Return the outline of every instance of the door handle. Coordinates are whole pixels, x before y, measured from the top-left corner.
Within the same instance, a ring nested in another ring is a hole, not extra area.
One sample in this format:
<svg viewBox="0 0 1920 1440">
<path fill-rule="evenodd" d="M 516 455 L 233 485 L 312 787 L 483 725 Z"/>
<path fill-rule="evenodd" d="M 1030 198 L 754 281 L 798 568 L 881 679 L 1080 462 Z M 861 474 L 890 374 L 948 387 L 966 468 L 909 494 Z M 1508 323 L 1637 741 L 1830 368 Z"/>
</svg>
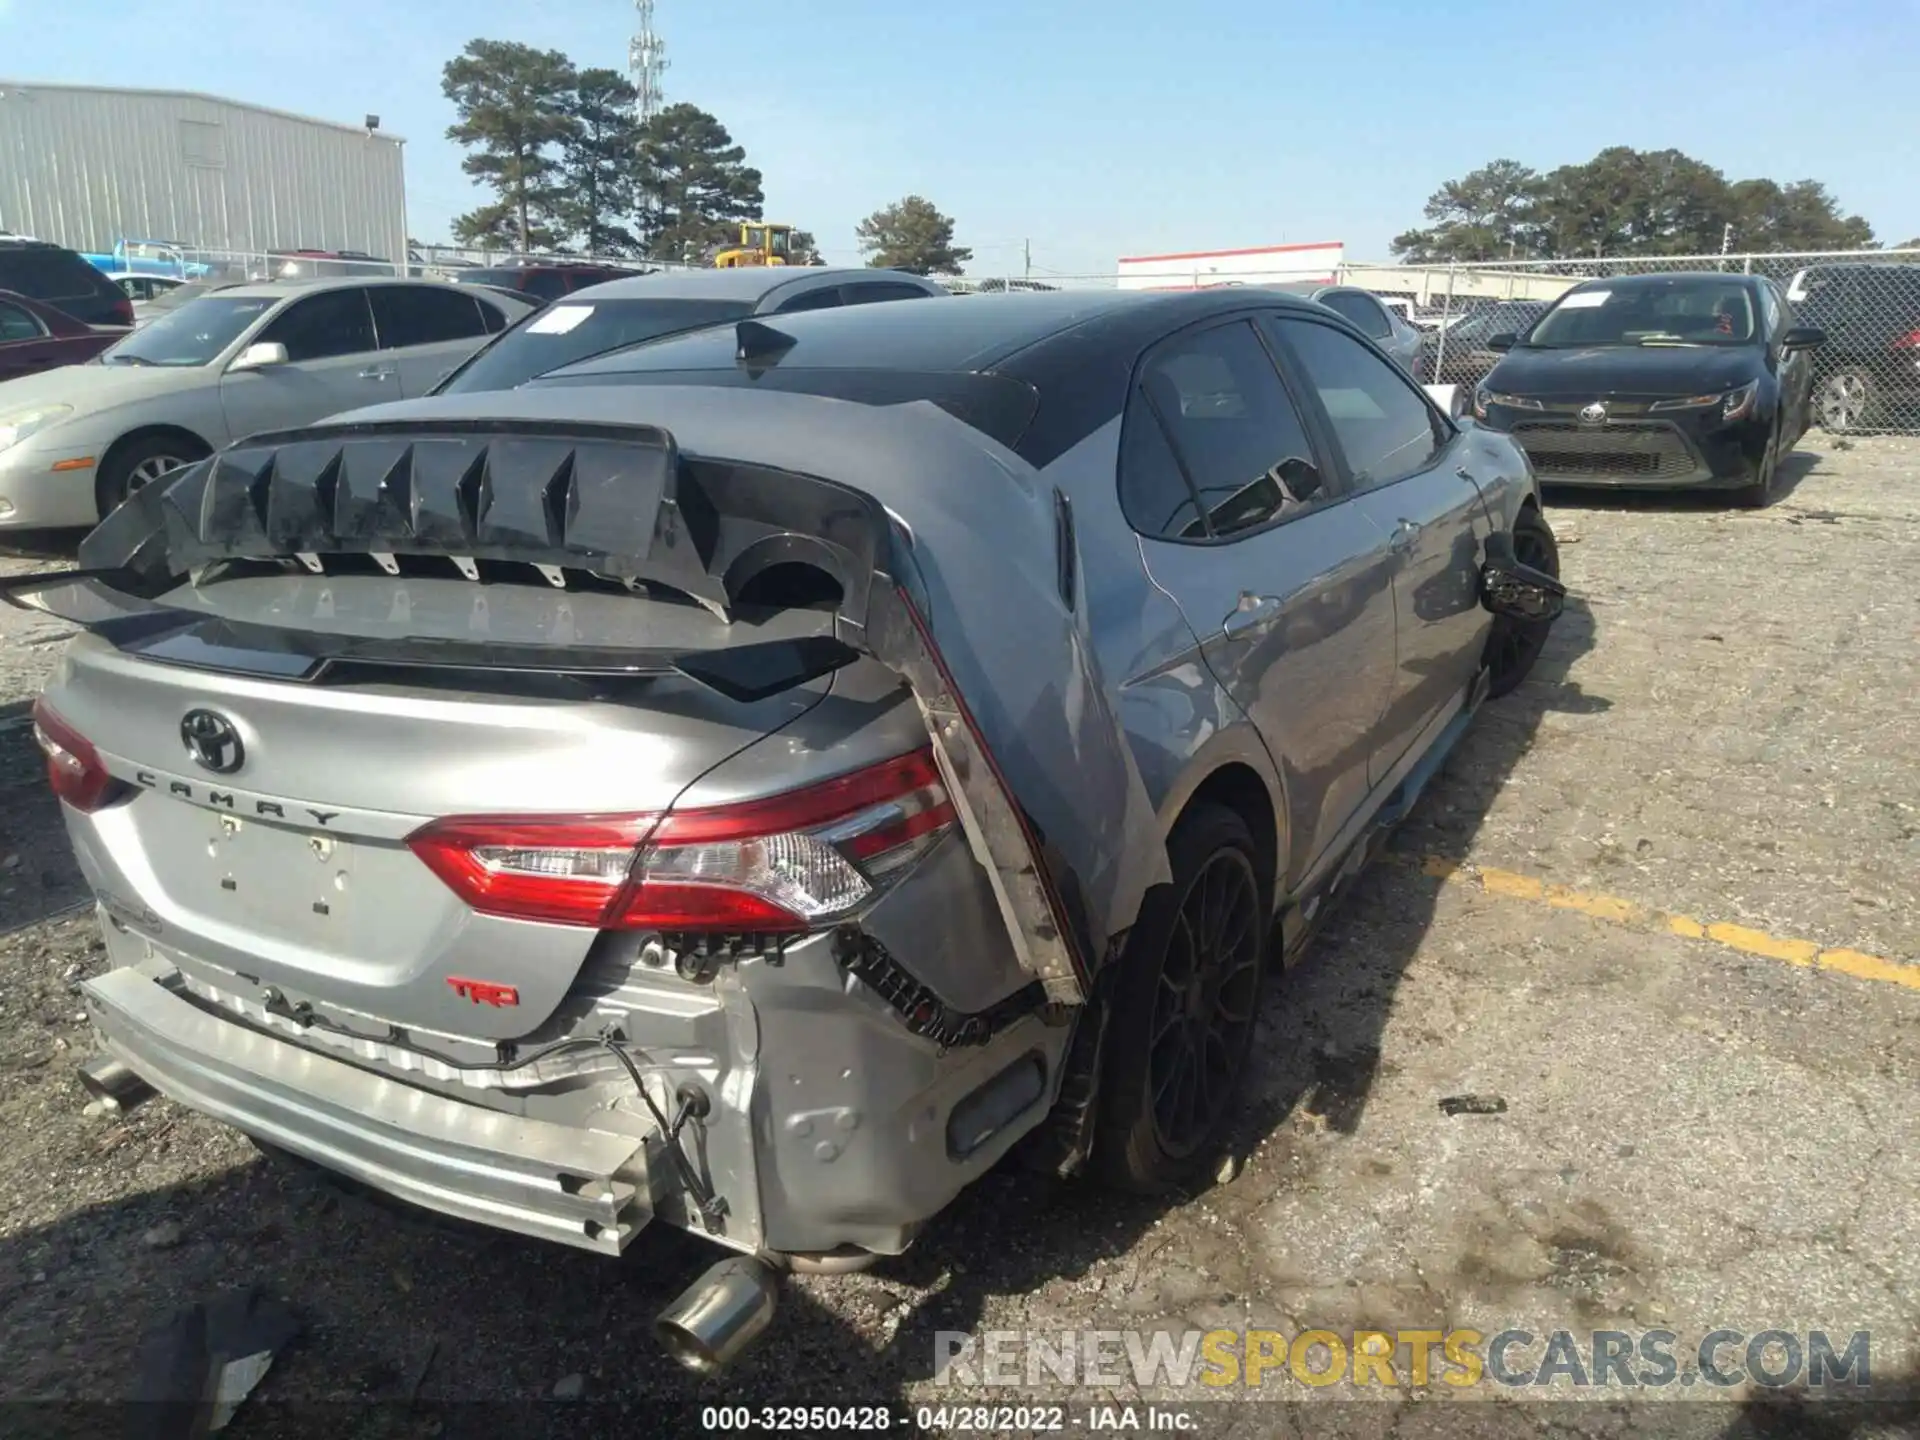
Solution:
<svg viewBox="0 0 1920 1440">
<path fill-rule="evenodd" d="M 1230 638 L 1246 633 L 1271 621 L 1278 616 L 1281 606 L 1279 599 L 1271 596 L 1258 597 L 1243 593 L 1240 605 L 1226 617 L 1223 623 L 1223 633 Z"/>
<path fill-rule="evenodd" d="M 1402 519 L 1389 536 L 1389 550 L 1397 554 L 1404 553 L 1414 546 L 1422 529 L 1420 525 L 1410 520 Z"/>
</svg>

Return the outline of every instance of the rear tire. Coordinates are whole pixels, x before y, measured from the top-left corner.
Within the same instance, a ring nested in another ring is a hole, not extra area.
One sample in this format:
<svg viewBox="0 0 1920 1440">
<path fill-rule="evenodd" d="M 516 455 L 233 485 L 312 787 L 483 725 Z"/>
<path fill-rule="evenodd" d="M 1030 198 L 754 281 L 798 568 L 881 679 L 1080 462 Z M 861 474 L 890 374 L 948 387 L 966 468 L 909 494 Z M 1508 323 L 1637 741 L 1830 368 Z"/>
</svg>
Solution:
<svg viewBox="0 0 1920 1440">
<path fill-rule="evenodd" d="M 104 519 L 139 488 L 161 478 L 170 471 L 203 458 L 208 453 L 205 447 L 185 436 L 160 434 L 147 437 L 114 450 L 100 467 L 96 479 L 96 500 L 100 518 Z"/>
<path fill-rule="evenodd" d="M 1256 845 L 1244 821 L 1229 809 L 1203 804 L 1181 818 L 1168 842 L 1173 883 L 1151 891 L 1119 961 L 1094 1151 L 1095 1169 L 1110 1185 L 1136 1193 L 1157 1194 L 1191 1184 L 1209 1165 L 1233 1112 L 1256 1024 L 1271 928 L 1270 880 L 1262 878 Z"/>
<path fill-rule="evenodd" d="M 1545 646 L 1553 622 L 1521 622 L 1506 616 L 1495 616 L 1487 643 L 1485 664 L 1489 674 L 1488 698 L 1500 698 L 1512 692 L 1528 677 Z M 1521 510 L 1513 529 L 1514 559 L 1559 579 L 1560 563 L 1556 537 L 1541 511 L 1530 504 Z"/>
</svg>

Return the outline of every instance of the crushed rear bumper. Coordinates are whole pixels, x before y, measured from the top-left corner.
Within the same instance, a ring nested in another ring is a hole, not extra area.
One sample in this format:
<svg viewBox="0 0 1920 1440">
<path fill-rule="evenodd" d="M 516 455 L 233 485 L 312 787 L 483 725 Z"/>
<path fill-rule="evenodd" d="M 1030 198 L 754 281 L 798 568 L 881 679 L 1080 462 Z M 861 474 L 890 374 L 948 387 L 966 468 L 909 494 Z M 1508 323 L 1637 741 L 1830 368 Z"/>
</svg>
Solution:
<svg viewBox="0 0 1920 1440">
<path fill-rule="evenodd" d="M 116 968 L 84 983 L 81 991 L 103 1047 L 175 1101 L 388 1194 L 446 1215 L 606 1254 L 619 1253 L 647 1221 L 644 1142 L 631 1135 L 569 1126 L 490 1110 L 410 1087 L 255 1031 L 203 1010 L 163 983 L 170 967 L 160 964 Z"/>
</svg>

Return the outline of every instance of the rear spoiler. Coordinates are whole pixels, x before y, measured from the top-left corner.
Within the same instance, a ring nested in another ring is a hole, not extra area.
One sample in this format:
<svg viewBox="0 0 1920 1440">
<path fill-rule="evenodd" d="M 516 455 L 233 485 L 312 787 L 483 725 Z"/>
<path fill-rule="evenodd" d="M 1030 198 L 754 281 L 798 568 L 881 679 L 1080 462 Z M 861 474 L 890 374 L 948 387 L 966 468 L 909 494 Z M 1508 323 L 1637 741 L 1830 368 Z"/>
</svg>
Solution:
<svg viewBox="0 0 1920 1440">
<path fill-rule="evenodd" d="M 669 669 L 750 699 L 870 655 L 903 677 L 918 704 L 962 826 L 992 885 L 1020 961 L 1057 1003 L 1084 1003 L 1096 974 L 1135 919 L 1147 887 L 1170 878 L 1155 817 L 1087 636 L 1070 508 L 1064 497 L 994 454 L 961 486 L 926 485 L 925 513 L 898 515 L 868 491 L 803 473 L 686 458 L 664 428 L 533 419 L 361 421 L 256 437 L 137 492 L 81 542 L 79 570 L 0 581 L 0 598 L 73 621 L 118 647 L 182 665 L 242 648 L 283 654 L 290 679 L 340 661 L 630 674 Z M 399 556 L 441 556 L 475 578 L 480 560 L 533 566 L 558 588 L 580 573 L 637 587 L 666 586 L 729 618 L 750 581 L 775 564 L 805 563 L 833 577 L 842 592 L 829 634 L 697 653 L 511 646 L 439 640 L 374 640 L 234 622 L 165 602 L 182 583 L 198 584 L 235 562 L 296 562 L 316 572 L 341 555 L 368 556 L 396 571 Z M 902 445 L 902 426 L 929 426 L 921 462 L 947 465 L 977 434 L 930 407 L 835 407 L 836 423 L 874 426 L 876 445 Z M 721 402 L 729 407 L 795 399 L 748 395 Z"/>
</svg>

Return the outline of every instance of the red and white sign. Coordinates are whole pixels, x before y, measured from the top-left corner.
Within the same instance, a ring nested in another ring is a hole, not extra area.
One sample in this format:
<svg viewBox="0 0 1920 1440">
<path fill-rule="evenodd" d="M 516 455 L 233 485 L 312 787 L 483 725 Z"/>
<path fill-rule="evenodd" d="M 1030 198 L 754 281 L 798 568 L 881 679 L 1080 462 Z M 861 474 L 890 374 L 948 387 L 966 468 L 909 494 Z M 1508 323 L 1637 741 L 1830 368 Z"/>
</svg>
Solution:
<svg viewBox="0 0 1920 1440">
<path fill-rule="evenodd" d="M 1334 283 L 1344 259 L 1344 242 L 1312 243 L 1128 257 L 1117 261 L 1119 290 L 1186 290 L 1224 285 L 1256 285 L 1286 283 Z"/>
</svg>

